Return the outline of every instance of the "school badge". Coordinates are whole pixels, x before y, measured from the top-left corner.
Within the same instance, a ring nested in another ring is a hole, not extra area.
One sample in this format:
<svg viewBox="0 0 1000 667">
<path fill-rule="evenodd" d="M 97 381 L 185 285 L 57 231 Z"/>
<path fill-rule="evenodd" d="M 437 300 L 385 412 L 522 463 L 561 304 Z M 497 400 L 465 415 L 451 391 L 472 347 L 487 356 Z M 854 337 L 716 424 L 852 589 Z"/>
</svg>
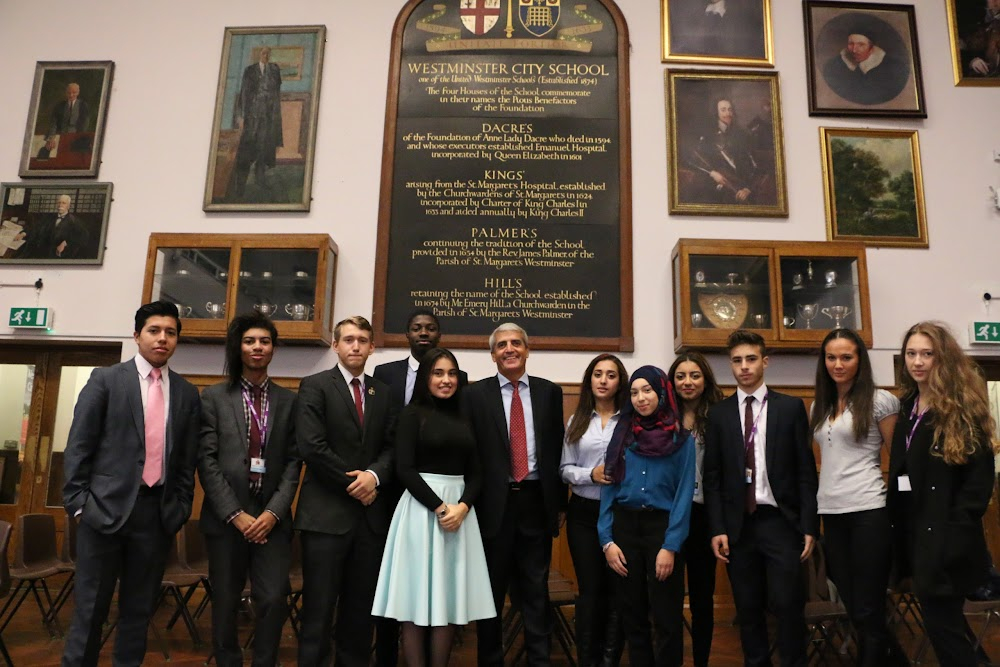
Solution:
<svg viewBox="0 0 1000 667">
<path fill-rule="evenodd" d="M 461 0 L 459 10 L 460 17 L 463 24 L 469 31 L 478 36 L 484 35 L 492 29 L 498 21 L 500 16 L 500 0 Z"/>
<path fill-rule="evenodd" d="M 518 15 L 522 26 L 529 32 L 535 36 L 542 37 L 554 29 L 559 19 L 560 13 L 560 0 L 519 0 Z"/>
</svg>

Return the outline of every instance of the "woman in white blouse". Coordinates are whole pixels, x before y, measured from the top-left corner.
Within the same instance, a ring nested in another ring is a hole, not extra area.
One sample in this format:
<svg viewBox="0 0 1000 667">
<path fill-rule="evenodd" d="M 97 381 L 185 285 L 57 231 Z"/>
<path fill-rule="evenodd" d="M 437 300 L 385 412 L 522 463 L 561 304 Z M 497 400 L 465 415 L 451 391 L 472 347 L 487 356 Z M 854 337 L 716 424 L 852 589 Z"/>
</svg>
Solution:
<svg viewBox="0 0 1000 667">
<path fill-rule="evenodd" d="M 811 411 L 811 427 L 821 452 L 821 466 L 817 499 L 823 522 L 824 544 L 828 572 L 843 600 L 859 638 L 860 665 L 882 666 L 903 658 L 886 628 L 885 597 L 891 560 L 890 524 L 886 508 L 886 492 L 881 469 L 881 447 L 890 442 L 900 408 L 898 399 L 887 391 L 875 387 L 868 353 L 861 338 L 850 329 L 834 329 L 823 340 L 816 375 L 815 398 Z"/>
<path fill-rule="evenodd" d="M 605 453 L 618 421 L 619 411 L 625 401 L 629 400 L 627 382 L 629 376 L 622 362 L 612 354 L 600 354 L 592 360 L 584 373 L 578 405 L 567 425 L 560 467 L 562 479 L 571 485 L 572 492 L 567 515 L 567 531 L 568 543 L 579 585 L 575 617 L 578 660 L 581 667 L 602 666 L 614 667 L 619 663 L 622 647 L 621 626 L 611 598 L 612 581 L 597 534 L 601 487 L 610 483 L 604 476 Z"/>
</svg>

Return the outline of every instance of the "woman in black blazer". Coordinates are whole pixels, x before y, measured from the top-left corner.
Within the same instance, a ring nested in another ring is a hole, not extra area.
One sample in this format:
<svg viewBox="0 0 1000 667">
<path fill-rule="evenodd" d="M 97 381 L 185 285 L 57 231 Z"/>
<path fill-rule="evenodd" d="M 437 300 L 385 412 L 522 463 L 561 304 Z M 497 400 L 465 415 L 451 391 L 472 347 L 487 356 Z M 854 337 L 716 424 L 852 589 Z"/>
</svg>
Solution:
<svg viewBox="0 0 1000 667">
<path fill-rule="evenodd" d="M 922 322 L 911 327 L 904 337 L 901 353 L 905 362 L 900 381 L 904 392 L 900 416 L 893 435 L 887 503 L 894 532 L 898 576 L 911 576 L 922 610 L 927 633 L 940 663 L 952 667 L 975 666 L 978 661 L 967 637 L 963 611 L 965 597 L 985 582 L 991 565 L 981 522 L 994 486 L 994 454 L 999 448 L 993 437 L 995 424 L 989 410 L 986 384 L 973 361 L 965 355 L 949 331 L 940 323 Z"/>
</svg>

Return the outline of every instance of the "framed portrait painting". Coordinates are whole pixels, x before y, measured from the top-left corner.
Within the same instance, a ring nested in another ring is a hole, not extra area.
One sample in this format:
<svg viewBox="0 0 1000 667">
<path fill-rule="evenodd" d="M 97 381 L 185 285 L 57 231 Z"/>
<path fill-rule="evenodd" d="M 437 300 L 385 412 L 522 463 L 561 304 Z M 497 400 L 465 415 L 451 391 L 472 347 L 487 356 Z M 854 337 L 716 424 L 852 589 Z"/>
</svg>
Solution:
<svg viewBox="0 0 1000 667">
<path fill-rule="evenodd" d="M 218 84 L 203 208 L 207 211 L 309 211 L 310 205 L 317 118 L 326 30 L 325 26 L 226 28 Z"/>
<path fill-rule="evenodd" d="M 22 178 L 39 177 L 96 177 L 99 169 L 114 68 L 113 61 L 75 61 L 71 62 L 37 62 L 22 150 L 19 173 Z"/>
<path fill-rule="evenodd" d="M 665 80 L 668 124 L 669 210 L 671 214 L 716 215 L 755 217 L 788 217 L 788 208 L 785 178 L 778 78 L 777 73 L 667 69 Z"/>
<path fill-rule="evenodd" d="M 852 2 L 831 2 L 824 0 L 806 0 L 803 4 L 809 97 L 809 112 L 811 116 L 927 117 L 923 87 L 914 9 L 913 5 L 898 5 Z"/>
<path fill-rule="evenodd" d="M 112 183 L 82 182 L 42 183 L 37 182 L 0 183 L 0 264 L 101 265 L 103 261 L 112 193 Z"/>
<path fill-rule="evenodd" d="M 820 128 L 828 240 L 862 242 L 870 246 L 896 246 L 926 248 L 929 244 L 927 231 L 920 158 L 917 132 L 910 130 L 879 130 L 836 128 Z"/>
<path fill-rule="evenodd" d="M 668 62 L 765 67 L 774 67 L 771 19 L 771 0 L 661 0 L 661 29 L 662 61 Z"/>
<path fill-rule="evenodd" d="M 954 68 L 955 84 L 962 86 L 1000 86 L 1000 0 L 946 0 Z"/>
</svg>

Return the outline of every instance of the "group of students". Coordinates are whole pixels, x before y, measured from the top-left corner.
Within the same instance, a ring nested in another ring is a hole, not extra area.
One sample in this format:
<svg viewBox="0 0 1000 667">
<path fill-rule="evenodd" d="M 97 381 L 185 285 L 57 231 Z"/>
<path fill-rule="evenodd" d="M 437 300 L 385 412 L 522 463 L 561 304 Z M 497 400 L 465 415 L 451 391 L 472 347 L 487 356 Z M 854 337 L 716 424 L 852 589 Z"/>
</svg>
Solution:
<svg viewBox="0 0 1000 667">
<path fill-rule="evenodd" d="M 804 591 L 799 572 L 817 544 L 821 514 L 829 569 L 857 630 L 862 664 L 880 665 L 904 659 L 886 627 L 884 598 L 892 561 L 899 577 L 910 576 L 921 604 L 927 633 L 942 665 L 975 665 L 962 614 L 963 597 L 985 581 L 990 563 L 980 522 L 993 488 L 994 425 L 981 376 L 945 328 L 932 322 L 912 326 L 903 340 L 902 401 L 875 387 L 865 345 L 852 330 L 834 329 L 822 344 L 811 420 L 801 400 L 769 390 L 763 381 L 768 359 L 763 338 L 751 331 L 735 331 L 727 344 L 738 391 L 725 400 L 709 365 L 697 351 L 678 356 L 668 371 L 645 365 L 629 376 L 619 358 L 603 353 L 588 364 L 578 406 L 564 429 L 561 388 L 527 372 L 528 334 L 515 323 L 501 324 L 489 338 L 496 374 L 469 386 L 454 354 L 438 346 L 441 333 L 434 313 L 415 310 L 407 324 L 410 357 L 364 372 L 373 347 L 371 324 L 357 315 L 335 327 L 336 367 L 302 379 L 297 396 L 267 376 L 278 334 L 273 322 L 256 313 L 235 317 L 226 336 L 226 380 L 201 394 L 168 367 L 182 326 L 174 304 L 155 301 L 135 313 L 136 358 L 94 373 L 79 397 L 65 453 L 65 509 L 79 522 L 75 611 L 62 664 L 95 664 L 115 582 L 120 580 L 115 664 L 142 664 L 146 632 L 172 536 L 190 516 L 196 467 L 206 496 L 200 519 L 209 552 L 214 656 L 220 665 L 243 664 L 236 632 L 239 601 L 248 576 L 255 610 L 254 665 L 274 665 L 285 617 L 293 528 L 301 533 L 304 601 L 297 662 L 303 665 L 368 665 L 374 629 L 376 664 L 396 665 L 400 635 L 406 665 L 447 665 L 457 627 L 476 619 L 479 665 L 501 665 L 505 659 L 499 613 L 507 593 L 522 612 L 528 664 L 548 664 L 551 628 L 547 585 L 552 544 L 566 511 L 568 540 L 580 588 L 576 611 L 578 657 L 582 665 L 618 665 L 626 642 L 631 665 L 680 665 L 683 661 L 682 617 L 687 569 L 695 665 L 710 664 L 716 560 L 728 563 L 746 665 L 770 664 L 765 608 L 777 617 L 777 647 L 784 665 L 805 665 Z M 888 494 L 880 470 L 880 448 L 891 441 Z M 818 483 L 812 439 L 820 444 L 823 464 Z"/>
<path fill-rule="evenodd" d="M 572 485 L 567 535 L 581 590 L 575 614 L 581 665 L 616 665 L 626 637 L 631 665 L 682 665 L 683 659 L 682 616 L 686 567 L 694 665 L 708 666 L 712 639 L 716 560 L 727 563 L 746 665 L 771 665 L 765 608 L 777 618 L 776 646 L 783 665 L 806 665 L 805 584 L 800 570 L 815 548 L 823 548 L 828 570 L 857 633 L 860 665 L 910 664 L 886 624 L 887 585 L 908 580 L 920 603 L 926 632 L 941 665 L 977 665 L 963 613 L 964 598 L 986 582 L 991 565 L 981 521 L 993 491 L 996 442 L 985 381 L 944 325 L 923 321 L 907 330 L 902 342 L 901 399 L 875 386 L 868 351 L 852 329 L 831 330 L 820 347 L 810 418 L 802 401 L 767 388 L 764 377 L 769 360 L 763 339 L 752 331 L 736 330 L 726 342 L 737 392 L 724 400 L 710 365 L 698 351 L 680 355 L 667 372 L 646 365 L 629 376 L 619 358 L 604 353 L 592 360 L 583 377 L 580 402 L 568 426 L 561 467 L 564 480 Z M 891 448 L 888 483 L 884 482 L 881 466 L 882 445 Z M 812 443 L 818 443 L 823 465 L 817 478 Z"/>
</svg>

